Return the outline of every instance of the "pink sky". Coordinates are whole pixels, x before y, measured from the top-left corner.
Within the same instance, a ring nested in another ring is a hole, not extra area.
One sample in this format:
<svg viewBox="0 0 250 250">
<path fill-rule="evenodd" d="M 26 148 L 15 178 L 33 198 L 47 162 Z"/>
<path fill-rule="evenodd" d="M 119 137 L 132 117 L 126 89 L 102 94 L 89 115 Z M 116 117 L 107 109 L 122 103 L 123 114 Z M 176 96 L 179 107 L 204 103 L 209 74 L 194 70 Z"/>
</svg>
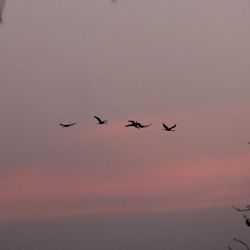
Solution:
<svg viewBox="0 0 250 250">
<path fill-rule="evenodd" d="M 61 215 L 66 216 L 93 213 L 128 211 L 136 211 L 180 209 L 207 207 L 229 206 L 235 204 L 246 202 L 249 196 L 249 166 L 245 163 L 250 160 L 248 155 L 239 155 L 238 157 L 234 157 L 223 160 L 201 160 L 197 162 L 179 162 L 169 166 L 166 164 L 152 166 L 152 168 L 144 170 L 140 169 L 126 176 L 112 177 L 110 179 L 93 176 L 88 176 L 84 170 L 61 169 L 54 169 L 42 168 L 44 166 L 29 168 L 25 171 L 15 171 L 1 182 L 1 190 L 0 194 L 1 206 L 1 220 L 9 220 L 36 217 L 56 216 Z"/>
</svg>

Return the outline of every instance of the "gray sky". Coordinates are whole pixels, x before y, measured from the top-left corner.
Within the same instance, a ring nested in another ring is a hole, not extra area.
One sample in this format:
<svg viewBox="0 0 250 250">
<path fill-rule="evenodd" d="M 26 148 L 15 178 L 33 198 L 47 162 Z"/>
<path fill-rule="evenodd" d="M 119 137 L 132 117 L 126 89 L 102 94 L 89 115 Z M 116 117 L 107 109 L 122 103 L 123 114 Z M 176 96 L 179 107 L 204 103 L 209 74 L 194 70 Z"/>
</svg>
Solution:
<svg viewBox="0 0 250 250">
<path fill-rule="evenodd" d="M 45 249 L 64 250 L 72 249 L 77 250 L 83 249 L 94 250 L 100 249 L 105 250 L 115 249 L 124 250 L 138 250 L 136 249 L 150 250 L 154 249 L 161 250 L 171 249 L 178 250 L 188 250 L 211 249 L 215 250 L 226 249 L 229 245 L 235 249 L 241 249 L 239 244 L 233 242 L 232 237 L 248 240 L 249 233 L 231 208 L 224 209 L 210 209 L 209 211 L 195 210 L 191 212 L 173 213 L 134 213 L 127 215 L 121 214 L 101 216 L 91 216 L 83 218 L 79 218 L 59 220 L 48 220 L 33 222 L 28 221 L 14 224 L 5 224 L 0 226 L 1 240 L 1 247 L 5 249 L 17 249 L 21 250 L 34 249 L 41 250 Z"/>
<path fill-rule="evenodd" d="M 219 250 L 228 245 L 234 237 L 246 239 L 246 229 L 241 217 L 231 209 L 231 204 L 244 205 L 249 203 L 249 160 L 250 123 L 249 114 L 250 89 L 249 84 L 250 47 L 250 5 L 248 0 L 178 0 L 126 0 L 113 3 L 108 0 L 68 1 L 64 0 L 22 1 L 13 0 L 6 3 L 3 16 L 4 23 L 0 27 L 0 115 L 1 119 L 0 142 L 0 212 L 1 243 L 7 249 L 81 249 L 136 249 L 164 249 L 168 245 L 171 250 L 188 249 Z M 123 128 L 129 118 L 153 125 L 143 131 Z M 164 133 L 161 122 L 177 124 L 176 133 Z M 93 114 L 109 120 L 107 126 L 96 126 Z M 67 129 L 59 128 L 59 122 L 77 122 L 77 126 Z M 114 227 L 118 230 L 114 236 L 105 229 Z M 73 240 L 75 245 L 69 248 Z"/>
</svg>

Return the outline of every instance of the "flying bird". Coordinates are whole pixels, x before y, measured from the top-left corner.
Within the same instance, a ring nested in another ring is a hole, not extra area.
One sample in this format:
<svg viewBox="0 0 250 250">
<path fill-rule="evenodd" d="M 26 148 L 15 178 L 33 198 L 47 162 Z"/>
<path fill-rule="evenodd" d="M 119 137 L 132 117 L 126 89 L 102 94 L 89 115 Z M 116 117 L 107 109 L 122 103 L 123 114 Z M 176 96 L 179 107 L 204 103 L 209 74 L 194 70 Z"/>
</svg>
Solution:
<svg viewBox="0 0 250 250">
<path fill-rule="evenodd" d="M 65 124 L 61 123 L 60 122 L 60 126 L 65 127 L 70 127 L 76 125 L 76 123 Z"/>
<path fill-rule="evenodd" d="M 97 120 L 99 125 L 105 124 L 109 121 L 107 120 L 103 120 L 96 116 L 93 117 Z"/>
<path fill-rule="evenodd" d="M 168 127 L 165 123 L 162 123 L 162 124 L 164 128 L 164 130 L 169 131 L 175 131 L 174 128 L 178 125 L 176 124 L 171 127 Z"/>
<path fill-rule="evenodd" d="M 129 120 L 128 122 L 130 123 L 124 126 L 127 127 L 134 127 L 138 129 L 139 129 L 138 122 L 137 122 L 133 120 Z"/>
<path fill-rule="evenodd" d="M 142 124 L 138 122 L 133 120 L 131 120 L 127 121 L 131 124 L 128 124 L 124 127 L 134 127 L 138 129 L 143 128 L 145 128 L 151 126 L 151 124 L 145 125 Z"/>
<path fill-rule="evenodd" d="M 6 0 L 0 0 L 0 25 L 3 21 L 2 16 L 3 16 L 3 12 Z"/>
</svg>

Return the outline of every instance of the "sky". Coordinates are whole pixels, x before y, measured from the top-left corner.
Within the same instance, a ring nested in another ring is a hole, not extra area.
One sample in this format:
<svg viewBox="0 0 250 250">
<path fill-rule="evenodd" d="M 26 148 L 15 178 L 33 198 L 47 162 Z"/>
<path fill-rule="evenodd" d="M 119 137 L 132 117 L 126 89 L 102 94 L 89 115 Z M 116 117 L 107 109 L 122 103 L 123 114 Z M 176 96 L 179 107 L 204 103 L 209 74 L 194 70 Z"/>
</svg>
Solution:
<svg viewBox="0 0 250 250">
<path fill-rule="evenodd" d="M 238 246 L 232 239 L 236 237 L 249 243 L 249 232 L 241 215 L 232 209 L 232 205 L 243 206 L 249 204 L 250 188 L 250 144 L 249 74 L 250 56 L 250 3 L 246 0 L 188 0 L 125 0 L 113 2 L 108 0 L 42 0 L 6 1 L 0 28 L 0 114 L 1 120 L 0 145 L 0 245 L 9 250 L 58 249 L 117 250 L 159 250 L 168 249 L 219 250 L 231 245 L 235 250 Z M 144 129 L 125 128 L 127 121 L 133 119 L 152 126 Z M 163 131 L 162 122 L 169 125 L 178 124 L 174 132 Z M 108 120 L 108 124 L 97 126 L 94 114 Z M 77 122 L 76 126 L 61 129 L 59 122 L 66 123 Z"/>
</svg>

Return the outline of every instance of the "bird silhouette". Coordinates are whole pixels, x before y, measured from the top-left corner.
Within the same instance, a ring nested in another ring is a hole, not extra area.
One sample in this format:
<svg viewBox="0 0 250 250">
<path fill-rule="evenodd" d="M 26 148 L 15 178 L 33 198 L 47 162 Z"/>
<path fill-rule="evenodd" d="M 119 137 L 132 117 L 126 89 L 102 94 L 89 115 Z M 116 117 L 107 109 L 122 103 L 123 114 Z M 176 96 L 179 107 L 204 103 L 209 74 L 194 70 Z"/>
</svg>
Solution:
<svg viewBox="0 0 250 250">
<path fill-rule="evenodd" d="M 3 12 L 5 4 L 6 1 L 4 0 L 0 0 L 0 25 L 3 21 L 2 16 L 3 16 Z"/>
<path fill-rule="evenodd" d="M 60 126 L 65 127 L 70 127 L 76 125 L 76 123 L 65 124 L 61 123 L 60 122 Z"/>
<path fill-rule="evenodd" d="M 99 125 L 104 124 L 105 124 L 109 121 L 107 120 L 103 120 L 96 116 L 93 117 L 98 121 L 98 123 Z"/>
<path fill-rule="evenodd" d="M 133 120 L 129 120 L 128 122 L 131 123 L 124 126 L 127 127 L 134 127 L 138 129 L 139 129 L 138 124 L 137 122 Z"/>
<path fill-rule="evenodd" d="M 143 128 L 145 128 L 151 126 L 151 124 L 145 125 L 142 124 L 138 122 L 133 120 L 130 120 L 127 122 L 131 123 L 124 126 L 127 127 L 134 127 L 138 129 Z"/>
<path fill-rule="evenodd" d="M 169 131 L 175 131 L 174 128 L 178 125 L 176 124 L 171 127 L 168 127 L 165 123 L 162 123 L 162 124 L 164 128 L 164 130 Z"/>
<path fill-rule="evenodd" d="M 249 218 L 245 215 L 243 215 L 243 216 L 245 220 L 246 225 L 249 227 L 250 227 L 250 222 Z"/>
</svg>

